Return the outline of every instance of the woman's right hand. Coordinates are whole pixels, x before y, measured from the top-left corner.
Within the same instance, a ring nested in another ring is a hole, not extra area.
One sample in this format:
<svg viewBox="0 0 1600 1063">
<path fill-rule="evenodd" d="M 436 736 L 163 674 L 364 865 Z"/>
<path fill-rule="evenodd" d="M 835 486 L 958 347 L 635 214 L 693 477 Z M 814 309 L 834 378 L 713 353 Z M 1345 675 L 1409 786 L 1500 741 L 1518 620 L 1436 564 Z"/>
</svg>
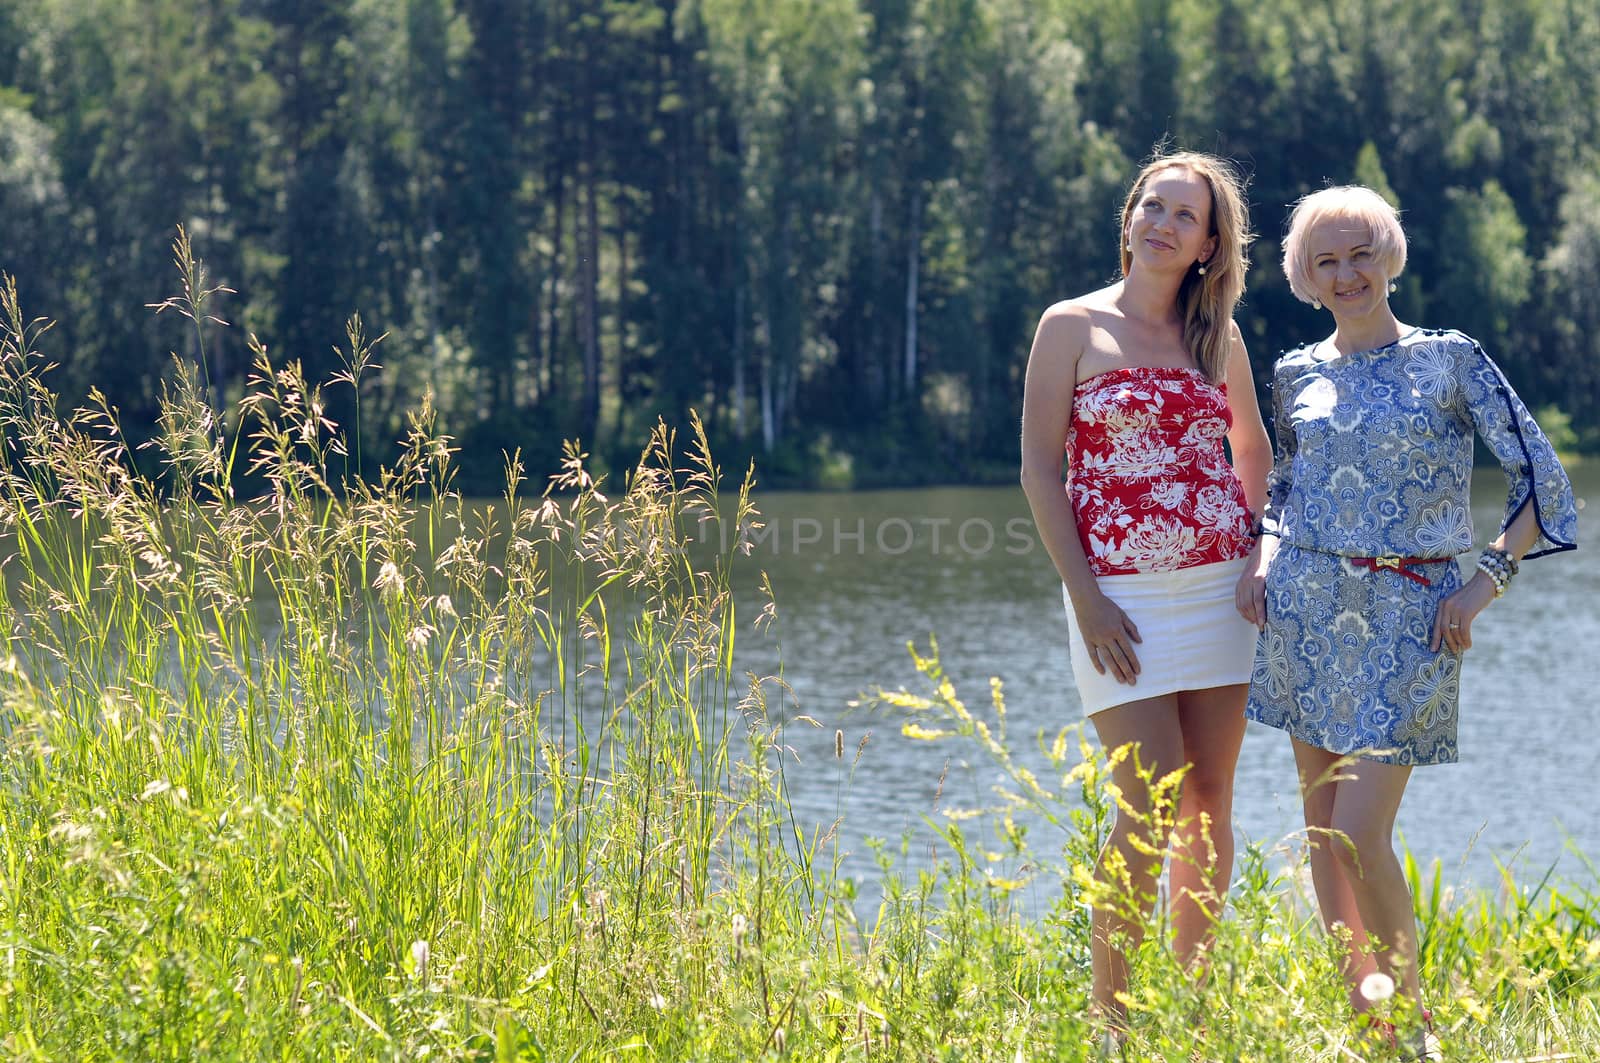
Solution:
<svg viewBox="0 0 1600 1063">
<path fill-rule="evenodd" d="M 1236 609 L 1243 618 L 1261 629 L 1265 627 L 1267 618 L 1265 585 L 1267 572 L 1278 544 L 1277 536 L 1263 534 L 1258 537 L 1255 546 L 1247 557 L 1245 567 L 1236 585 L 1235 595 Z"/>
<path fill-rule="evenodd" d="M 1117 681 L 1133 685 L 1141 668 L 1132 644 L 1143 642 L 1136 625 L 1116 603 L 1100 591 L 1094 591 L 1082 602 L 1074 601 L 1073 606 L 1080 634 L 1086 644 L 1090 661 L 1101 675 L 1109 669 Z"/>
</svg>

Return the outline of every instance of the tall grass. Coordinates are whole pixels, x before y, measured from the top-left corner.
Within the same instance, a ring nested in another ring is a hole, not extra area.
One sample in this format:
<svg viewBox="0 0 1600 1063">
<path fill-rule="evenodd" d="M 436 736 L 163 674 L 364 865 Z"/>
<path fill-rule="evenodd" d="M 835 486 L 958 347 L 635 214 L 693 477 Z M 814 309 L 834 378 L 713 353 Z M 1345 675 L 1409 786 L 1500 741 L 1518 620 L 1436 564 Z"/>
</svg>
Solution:
<svg viewBox="0 0 1600 1063">
<path fill-rule="evenodd" d="M 735 682 L 730 556 L 696 566 L 687 538 L 699 522 L 752 519 L 747 477 L 727 513 L 699 424 L 681 468 L 676 437 L 662 426 L 615 499 L 592 480 L 575 448 L 542 496 L 524 500 L 514 457 L 499 505 L 474 508 L 452 491 L 450 449 L 426 408 L 416 413 L 397 462 L 368 481 L 343 477 L 345 439 L 323 414 L 323 391 L 251 338 L 254 370 L 229 422 L 218 418 L 203 379 L 204 328 L 216 322 L 202 272 L 182 234 L 174 247 L 184 291 L 164 304 L 193 321 L 202 367 L 175 357 L 154 448 L 163 472 L 143 477 L 103 395 L 61 418 L 12 284 L 5 287 L 0 416 L 11 458 L 0 472 L 0 517 L 10 544 L 0 853 L 4 862 L 5 1045 L 14 1055 L 132 1057 L 508 1053 L 614 1048 L 660 1026 L 663 1011 L 694 1015 L 713 988 L 727 940 L 718 900 L 753 851 L 770 879 L 749 895 L 758 935 L 810 874 L 804 853 L 772 841 L 782 823 L 760 688 Z M 355 387 L 372 351 L 353 320 L 342 383 Z M 234 498 L 239 472 L 266 486 L 259 498 Z"/>
<path fill-rule="evenodd" d="M 1127 1001 L 1134 1026 L 1126 1058 L 1159 1060 L 1198 1059 L 1336 1060 L 1404 1058 L 1351 1019 L 1339 970 L 1340 952 L 1319 926 L 1302 839 L 1290 838 L 1275 850 L 1253 843 L 1239 853 L 1226 916 L 1219 925 L 1204 978 L 1182 971 L 1161 933 L 1162 909 L 1135 959 L 1135 978 Z M 1581 855 L 1585 878 L 1557 883 L 1550 872 L 1530 887 L 1503 870 L 1500 890 L 1453 893 L 1437 861 L 1425 874 L 1407 852 L 1403 861 L 1419 921 L 1422 989 L 1449 1060 L 1600 1060 L 1600 870 Z M 912 654 L 926 692 L 893 691 L 884 700 L 909 715 L 903 730 L 912 739 L 972 744 L 1001 775 L 990 808 L 947 810 L 943 830 L 954 856 L 945 876 L 953 894 L 984 885 L 986 918 L 1009 923 L 1010 898 L 1041 890 L 1060 899 L 1042 926 L 1029 933 L 1037 942 L 1056 932 L 1077 992 L 1086 993 L 1090 904 L 1126 905 L 1123 892 L 1093 880 L 1094 860 L 1117 798 L 1108 763 L 1086 744 L 1078 727 L 1039 739 L 1047 773 L 1030 770 L 1015 757 L 999 680 L 993 680 L 985 708 L 970 708 L 939 664 L 936 643 L 930 655 Z M 1147 835 L 1163 836 L 1171 827 L 1179 772 L 1162 780 L 1142 775 L 1156 796 Z M 1061 1058 L 1081 1058 L 1081 1020 L 1050 1016 L 1039 1025 L 1058 1034 L 1054 1049 Z M 962 825 L 975 819 L 989 823 L 986 845 L 964 835 Z M 1056 998 L 1065 1009 L 1082 1005 Z"/>
<path fill-rule="evenodd" d="M 576 446 L 542 491 L 527 496 L 518 458 L 507 458 L 504 496 L 491 506 L 469 504 L 453 490 L 451 448 L 426 407 L 415 412 L 395 463 L 362 478 L 318 385 L 250 339 L 255 362 L 243 395 L 225 409 L 208 385 L 204 343 L 219 298 L 182 234 L 174 248 L 182 292 L 161 305 L 191 320 L 198 360 L 175 358 L 144 475 L 103 395 L 63 414 L 39 353 L 43 324 L 26 320 L 9 279 L 0 295 L 0 527 L 8 553 L 0 612 L 0 1052 L 28 1059 L 1088 1059 L 1086 881 L 1107 817 L 1104 762 L 1065 733 L 1048 744 L 1049 778 L 1013 760 L 998 686 L 987 711 L 968 710 L 934 656 L 918 659 L 928 693 L 885 696 L 912 736 L 977 743 L 1007 777 L 994 810 L 945 809 L 937 864 L 907 872 L 892 839 L 877 844 L 881 895 L 869 919 L 832 833 L 798 820 L 787 799 L 781 682 L 737 673 L 735 636 L 773 614 L 741 615 L 733 591 L 745 558 L 693 545 L 755 522 L 749 472 L 728 499 L 698 422 L 684 441 L 662 425 L 618 489 L 594 480 Z M 1138 957 L 1130 1059 L 1350 1059 L 1365 1051 L 1344 1011 L 1335 957 L 1297 897 L 1293 875 L 1259 848 L 1245 852 L 1208 981 L 1194 985 L 1153 932 Z M 1600 1044 L 1600 897 L 1591 883 L 1452 899 L 1418 879 L 1426 986 L 1458 1059 Z M 360 387 L 375 349 L 354 320 L 337 387 Z M 847 758 L 841 739 L 831 771 L 844 788 L 866 752 Z M 1048 898 L 1042 919 L 1019 915 L 1023 889 Z"/>
</svg>

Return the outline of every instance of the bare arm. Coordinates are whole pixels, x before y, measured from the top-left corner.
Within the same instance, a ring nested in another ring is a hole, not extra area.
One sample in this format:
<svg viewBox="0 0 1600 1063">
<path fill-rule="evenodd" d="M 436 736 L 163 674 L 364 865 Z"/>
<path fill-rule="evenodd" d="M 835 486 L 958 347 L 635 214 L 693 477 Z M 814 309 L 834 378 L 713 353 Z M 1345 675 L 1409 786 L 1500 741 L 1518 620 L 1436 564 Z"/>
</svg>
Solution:
<svg viewBox="0 0 1600 1063">
<path fill-rule="evenodd" d="M 1247 351 L 1235 324 L 1233 349 L 1230 353 L 1226 376 L 1232 426 L 1228 438 L 1234 467 L 1243 487 L 1247 502 L 1258 526 L 1267 502 L 1267 475 L 1273 464 L 1273 454 L 1260 411 Z M 1262 628 L 1266 623 L 1265 574 L 1278 544 L 1277 536 L 1263 534 L 1258 536 L 1235 590 L 1236 609 L 1245 619 Z"/>
<path fill-rule="evenodd" d="M 1266 478 L 1274 457 L 1259 406 L 1248 354 L 1241 334 L 1236 323 L 1232 328 L 1233 341 L 1225 376 L 1232 426 L 1227 436 L 1234 469 L 1240 480 L 1252 515 L 1258 520 L 1267 500 Z"/>
<path fill-rule="evenodd" d="M 1088 341 L 1089 321 L 1081 310 L 1060 303 L 1044 313 L 1036 332 L 1027 368 L 1022 422 L 1021 481 L 1042 541 L 1066 588 L 1092 663 L 1103 674 L 1108 665 L 1118 680 L 1132 684 L 1140 668 L 1132 647 L 1140 639 L 1136 628 L 1119 607 L 1100 591 L 1083 550 L 1060 471 L 1071 414 L 1078 361 Z"/>
</svg>

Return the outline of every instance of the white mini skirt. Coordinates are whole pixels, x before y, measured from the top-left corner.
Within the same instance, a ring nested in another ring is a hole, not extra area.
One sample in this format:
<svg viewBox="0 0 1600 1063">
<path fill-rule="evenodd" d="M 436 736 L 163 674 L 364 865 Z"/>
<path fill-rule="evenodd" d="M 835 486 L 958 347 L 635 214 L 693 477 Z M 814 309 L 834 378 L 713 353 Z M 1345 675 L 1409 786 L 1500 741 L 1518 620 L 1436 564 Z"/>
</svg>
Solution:
<svg viewBox="0 0 1600 1063">
<path fill-rule="evenodd" d="M 1091 662 L 1064 584 L 1063 591 L 1069 634 L 1071 666 L 1085 717 L 1121 704 L 1176 692 L 1248 683 L 1251 677 L 1257 633 L 1256 627 L 1241 617 L 1235 607 L 1234 589 L 1247 561 L 1240 559 L 1163 572 L 1120 574 L 1097 576 L 1098 587 L 1131 618 L 1143 641 L 1133 645 L 1141 669 L 1133 685 L 1119 682 L 1109 669 L 1102 675 Z"/>
</svg>

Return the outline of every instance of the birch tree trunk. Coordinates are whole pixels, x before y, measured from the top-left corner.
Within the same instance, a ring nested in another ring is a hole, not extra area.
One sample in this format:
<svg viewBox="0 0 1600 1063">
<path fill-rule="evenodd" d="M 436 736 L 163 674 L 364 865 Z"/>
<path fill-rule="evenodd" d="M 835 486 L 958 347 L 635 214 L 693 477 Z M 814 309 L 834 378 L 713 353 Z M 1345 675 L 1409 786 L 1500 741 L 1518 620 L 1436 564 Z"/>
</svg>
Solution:
<svg viewBox="0 0 1600 1063">
<path fill-rule="evenodd" d="M 548 300 L 547 334 L 544 347 L 545 355 L 545 386 L 552 394 L 561 394 L 565 387 L 565 368 L 562 361 L 561 341 L 562 303 L 561 297 L 562 277 L 565 266 L 563 251 L 566 240 L 565 223 L 567 211 L 567 183 L 564 170 L 557 168 L 549 180 L 553 205 L 552 216 L 553 231 L 547 272 Z"/>
<path fill-rule="evenodd" d="M 769 345 L 764 351 L 761 359 L 760 390 L 761 421 L 763 448 L 765 452 L 770 453 L 776 441 L 776 434 L 774 417 L 773 372 L 773 356 Z"/>
<path fill-rule="evenodd" d="M 742 442 L 747 436 L 746 415 L 746 390 L 744 342 L 745 336 L 745 288 L 742 282 L 735 288 L 732 355 L 733 363 L 733 416 L 735 437 Z"/>
<path fill-rule="evenodd" d="M 907 278 L 905 294 L 905 341 L 903 366 L 904 370 L 904 392 L 908 402 L 914 402 L 917 395 L 918 351 L 918 291 L 919 279 L 922 200 L 921 189 L 912 194 L 907 251 Z"/>
<path fill-rule="evenodd" d="M 580 257 L 583 362 L 582 413 L 583 436 L 592 440 L 598 423 L 600 360 L 598 325 L 598 258 L 599 246 L 597 194 L 594 162 L 591 156 L 585 168 L 583 189 L 584 203 L 583 247 Z"/>
</svg>

